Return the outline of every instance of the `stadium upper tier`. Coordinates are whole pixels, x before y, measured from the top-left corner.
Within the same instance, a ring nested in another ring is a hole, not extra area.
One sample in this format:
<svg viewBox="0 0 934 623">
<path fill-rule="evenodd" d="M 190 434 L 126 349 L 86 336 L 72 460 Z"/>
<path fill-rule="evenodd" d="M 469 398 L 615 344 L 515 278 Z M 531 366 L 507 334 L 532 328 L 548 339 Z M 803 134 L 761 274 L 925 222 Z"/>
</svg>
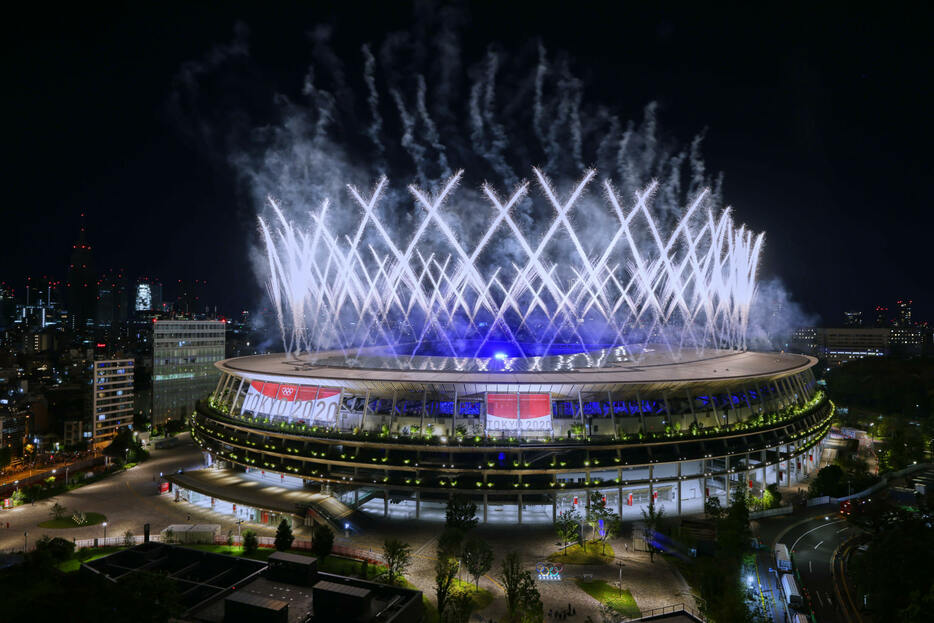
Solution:
<svg viewBox="0 0 934 623">
<path fill-rule="evenodd" d="M 410 360 L 405 368 L 388 358 L 374 355 L 347 363 L 331 352 L 297 360 L 282 354 L 234 358 L 216 363 L 223 374 L 210 401 L 215 408 L 234 417 L 260 418 L 272 423 L 417 436 L 511 436 L 527 438 L 632 434 L 727 427 L 808 403 L 816 393 L 815 380 L 811 368 L 817 360 L 802 355 L 725 351 L 691 351 L 679 354 L 673 361 L 670 353 L 640 358 L 638 365 L 612 352 L 600 351 L 542 358 L 537 362 L 493 358 L 467 361 L 443 357 L 424 357 Z"/>
</svg>

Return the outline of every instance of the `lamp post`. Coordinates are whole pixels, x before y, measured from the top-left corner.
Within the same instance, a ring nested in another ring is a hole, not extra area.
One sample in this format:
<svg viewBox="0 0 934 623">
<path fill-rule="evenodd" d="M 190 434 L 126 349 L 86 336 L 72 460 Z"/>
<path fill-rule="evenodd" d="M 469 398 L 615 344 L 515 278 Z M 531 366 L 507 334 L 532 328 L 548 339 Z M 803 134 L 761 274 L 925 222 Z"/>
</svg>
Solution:
<svg viewBox="0 0 934 623">
<path fill-rule="evenodd" d="M 106 536 L 106 534 L 107 523 L 105 520 L 103 523 L 103 529 L 104 539 L 108 538 Z"/>
<path fill-rule="evenodd" d="M 618 567 L 619 573 L 619 594 L 621 597 L 622 591 L 622 573 L 623 563 L 622 561 L 618 561 L 617 560 L 616 565 Z"/>
<path fill-rule="evenodd" d="M 28 531 L 24 531 L 24 553 L 26 553 L 28 549 Z"/>
</svg>

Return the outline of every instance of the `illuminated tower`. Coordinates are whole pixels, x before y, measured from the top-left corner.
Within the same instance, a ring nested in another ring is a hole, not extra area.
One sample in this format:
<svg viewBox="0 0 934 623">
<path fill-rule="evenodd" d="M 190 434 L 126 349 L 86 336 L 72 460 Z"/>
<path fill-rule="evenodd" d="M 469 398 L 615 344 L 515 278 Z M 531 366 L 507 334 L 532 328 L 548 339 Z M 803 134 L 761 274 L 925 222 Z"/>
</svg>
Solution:
<svg viewBox="0 0 934 623">
<path fill-rule="evenodd" d="M 95 321 L 97 297 L 97 280 L 94 268 L 91 247 L 86 237 L 85 215 L 81 213 L 81 223 L 78 241 L 73 246 L 68 273 L 68 306 L 71 328 L 80 335 L 86 333 L 89 322 Z"/>
</svg>

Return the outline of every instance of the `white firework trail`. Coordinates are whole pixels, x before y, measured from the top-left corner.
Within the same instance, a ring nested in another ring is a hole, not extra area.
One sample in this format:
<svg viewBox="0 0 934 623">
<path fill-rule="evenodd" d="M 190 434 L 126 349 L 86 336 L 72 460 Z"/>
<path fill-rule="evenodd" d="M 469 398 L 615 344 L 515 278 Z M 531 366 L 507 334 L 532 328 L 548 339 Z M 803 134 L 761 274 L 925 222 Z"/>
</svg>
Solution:
<svg viewBox="0 0 934 623">
<path fill-rule="evenodd" d="M 349 358 L 359 357 L 365 347 L 386 345 L 399 361 L 424 353 L 460 358 L 481 356 L 488 344 L 508 343 L 513 353 L 535 359 L 556 344 L 623 350 L 635 359 L 644 349 L 679 351 L 685 347 L 743 349 L 764 236 L 735 225 L 731 211 L 704 210 L 710 192 L 702 191 L 684 208 L 681 219 L 664 232 L 650 207 L 658 185 L 654 182 L 636 193 L 628 206 L 606 179 L 602 189 L 616 228 L 587 241 L 597 252 L 587 251 L 584 235 L 574 227 L 574 217 L 586 219 L 594 203 L 581 200 L 597 171 L 588 170 L 563 199 L 542 171 L 533 168 L 534 183 L 553 210 L 552 220 L 536 242 L 513 219 L 512 209 L 529 198 L 530 182 L 520 182 L 504 202 L 490 183 L 481 188 L 492 211 L 482 231 L 470 241 L 459 237 L 455 219 L 457 188 L 464 171 L 452 174 L 435 196 L 414 185 L 407 186 L 420 215 L 407 231 L 397 231 L 383 223 L 377 211 L 389 185 L 386 176 L 379 179 L 368 198 L 349 185 L 349 196 L 361 212 L 353 234 L 340 235 L 328 227 L 328 201 L 303 227 L 289 220 L 272 199 L 273 221 L 259 220 L 269 271 L 267 286 L 276 313 L 285 349 L 292 355 L 340 350 Z M 516 251 L 504 265 L 480 261 L 491 241 L 505 237 Z"/>
</svg>

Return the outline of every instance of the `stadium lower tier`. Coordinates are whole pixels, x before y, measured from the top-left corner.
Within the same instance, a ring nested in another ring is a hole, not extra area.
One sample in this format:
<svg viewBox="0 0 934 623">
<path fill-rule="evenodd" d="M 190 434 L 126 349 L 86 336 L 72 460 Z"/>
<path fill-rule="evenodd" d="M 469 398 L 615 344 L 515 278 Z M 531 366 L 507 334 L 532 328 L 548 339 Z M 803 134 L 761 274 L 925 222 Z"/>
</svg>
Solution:
<svg viewBox="0 0 934 623">
<path fill-rule="evenodd" d="M 368 513 L 403 519 L 444 519 L 445 502 L 454 494 L 467 496 L 475 502 L 482 522 L 549 523 L 563 510 L 586 508 L 592 495 L 598 494 L 625 519 L 637 519 L 652 501 L 669 515 L 702 513 L 705 499 L 717 496 L 725 505 L 731 491 L 743 486 L 760 498 L 768 485 L 788 486 L 805 478 L 819 466 L 821 450 L 833 416 L 833 405 L 822 392 L 816 392 L 809 401 L 774 417 L 763 417 L 740 426 L 598 438 L 583 436 L 537 440 L 497 437 L 415 437 L 385 433 L 340 430 L 229 415 L 203 401 L 191 418 L 193 437 L 215 462 L 248 472 L 243 476 L 264 479 L 287 489 L 318 489 L 331 493 L 348 507 Z M 307 517 L 308 509 L 296 507 L 292 515 Z M 208 493 L 223 501 L 223 491 Z"/>
</svg>

